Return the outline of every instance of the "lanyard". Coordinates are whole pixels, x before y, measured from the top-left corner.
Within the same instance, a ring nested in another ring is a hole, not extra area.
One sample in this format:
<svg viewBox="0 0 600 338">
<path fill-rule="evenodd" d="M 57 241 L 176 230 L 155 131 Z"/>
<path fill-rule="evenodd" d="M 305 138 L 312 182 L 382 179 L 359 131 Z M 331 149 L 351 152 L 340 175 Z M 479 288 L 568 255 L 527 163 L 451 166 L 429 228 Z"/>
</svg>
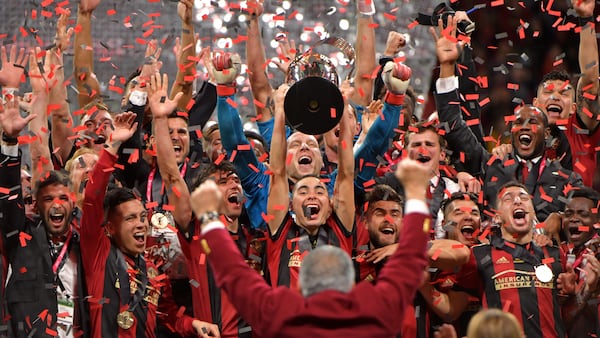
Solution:
<svg viewBox="0 0 600 338">
<path fill-rule="evenodd" d="M 70 229 L 69 232 L 67 236 L 67 238 L 58 256 L 54 262 L 52 268 L 55 275 L 57 274 L 59 269 L 62 265 L 61 263 L 64 259 L 64 257 L 67 251 L 68 246 L 72 237 L 72 232 Z"/>
<path fill-rule="evenodd" d="M 152 200 L 152 184 L 156 174 L 156 167 L 157 169 L 156 165 L 151 171 L 148 177 L 147 187 L 146 192 L 146 198 L 147 202 L 153 201 Z M 180 172 L 180 176 L 183 178 L 185 176 L 187 169 L 187 164 L 188 160 L 186 159 L 183 164 Z"/>
</svg>

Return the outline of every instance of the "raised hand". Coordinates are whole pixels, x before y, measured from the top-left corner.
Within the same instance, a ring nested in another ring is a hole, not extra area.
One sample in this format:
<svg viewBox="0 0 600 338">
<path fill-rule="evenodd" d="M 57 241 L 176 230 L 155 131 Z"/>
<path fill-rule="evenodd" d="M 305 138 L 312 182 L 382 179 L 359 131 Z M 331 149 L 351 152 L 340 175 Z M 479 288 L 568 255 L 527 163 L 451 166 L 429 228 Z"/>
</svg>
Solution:
<svg viewBox="0 0 600 338">
<path fill-rule="evenodd" d="M 98 6 L 100 4 L 101 0 L 80 0 L 79 5 L 79 11 L 83 13 L 90 13 L 94 11 Z"/>
<path fill-rule="evenodd" d="M 417 161 L 407 158 L 405 158 L 398 163 L 395 174 L 397 178 L 402 184 L 404 186 L 406 199 L 417 199 L 425 201 L 426 199 L 426 192 L 429 186 L 429 182 L 430 172 L 428 168 Z"/>
<path fill-rule="evenodd" d="M 383 106 L 383 102 L 380 100 L 374 100 L 376 101 L 371 101 L 362 115 L 361 121 L 361 125 L 362 133 L 367 134 L 370 128 L 380 114 L 382 110 Z"/>
<path fill-rule="evenodd" d="M 575 10 L 580 17 L 589 17 L 594 15 L 595 1 L 596 0 L 571 0 L 572 5 Z"/>
<path fill-rule="evenodd" d="M 162 50 L 158 45 L 157 39 L 152 39 L 147 45 L 144 62 L 139 77 L 141 82 L 148 82 L 151 76 L 160 71 L 162 67 L 163 63 L 159 60 Z"/>
<path fill-rule="evenodd" d="M 126 112 L 115 116 L 113 123 L 114 129 L 111 134 L 106 143 L 115 143 L 120 144 L 126 141 L 132 137 L 137 128 L 138 123 L 135 122 L 136 114 L 131 112 Z"/>
<path fill-rule="evenodd" d="M 395 94 L 404 94 L 408 87 L 412 73 L 411 68 L 401 62 L 397 62 L 389 61 L 384 66 L 382 74 L 382 79 L 386 86 L 389 91 Z"/>
<path fill-rule="evenodd" d="M 166 118 L 177 108 L 177 104 L 183 93 L 181 92 L 177 93 L 173 100 L 168 98 L 168 74 L 163 74 L 161 79 L 161 74 L 157 73 L 151 77 L 148 89 L 149 100 L 148 101 L 154 119 Z"/>
<path fill-rule="evenodd" d="M 17 49 L 16 45 L 12 45 L 8 59 L 7 56 L 6 47 L 3 45 L 0 49 L 0 61 L 2 62 L 2 66 L 0 69 L 0 86 L 11 88 L 19 88 L 20 82 L 25 70 L 25 65 L 27 61 L 25 50 L 24 48 L 20 48 L 17 56 Z"/>
<path fill-rule="evenodd" d="M 294 60 L 299 53 L 299 51 L 303 49 L 302 45 L 299 45 L 298 49 L 296 49 L 295 42 L 294 40 L 290 40 L 285 37 L 279 41 L 279 47 L 277 48 L 278 56 L 278 60 L 271 60 L 278 68 L 281 71 L 285 74 L 287 74 L 289 67 L 290 63 Z"/>
<path fill-rule="evenodd" d="M 188 25 L 192 24 L 193 1 L 194 0 L 180 0 L 177 6 L 177 13 L 183 23 L 183 24 Z"/>
<path fill-rule="evenodd" d="M 235 86 L 235 80 L 238 75 L 241 71 L 241 60 L 239 55 L 231 53 L 215 53 L 212 58 L 212 62 L 213 66 L 212 70 L 213 72 L 213 77 L 216 83 L 220 85 L 224 85 Z"/>
<path fill-rule="evenodd" d="M 264 0 L 256 1 L 258 0 L 248 0 L 247 3 L 247 7 L 248 13 L 252 16 L 257 17 L 262 15 L 264 10 L 264 8 L 263 4 Z"/>
<path fill-rule="evenodd" d="M 459 42 L 456 36 L 457 26 L 457 19 L 453 16 L 447 16 L 447 25 L 445 29 L 441 18 L 438 22 L 438 27 L 439 35 L 435 28 L 431 26 L 430 31 L 436 43 L 436 51 L 440 64 L 454 64 L 460 55 L 460 48 L 463 42 Z"/>
<path fill-rule="evenodd" d="M 286 84 L 284 83 L 275 91 L 274 96 L 275 112 L 279 111 L 283 112 L 284 110 L 284 103 L 287 92 L 288 91 L 290 87 Z"/>
<path fill-rule="evenodd" d="M 191 203 L 192 209 L 196 216 L 200 216 L 207 212 L 218 211 L 220 210 L 222 202 L 221 192 L 217 185 L 212 179 L 208 179 L 203 183 L 192 193 L 191 198 Z"/>
<path fill-rule="evenodd" d="M 31 114 L 24 118 L 21 116 L 19 108 L 19 97 L 11 95 L 7 95 L 7 101 L 4 105 L 0 105 L 0 129 L 2 129 L 3 134 L 9 137 L 13 138 L 17 137 L 27 124 L 37 116 L 36 114 Z"/>
<path fill-rule="evenodd" d="M 60 15 L 57 22 L 55 40 L 54 38 L 55 47 L 59 52 L 63 52 L 70 47 L 71 39 L 74 30 L 72 27 L 67 29 L 67 24 L 71 13 L 70 9 L 65 9 Z"/>
<path fill-rule="evenodd" d="M 37 47 L 29 53 L 29 76 L 30 84 L 32 88 L 34 95 L 41 95 L 49 93 L 50 89 L 50 83 L 49 74 L 51 73 L 47 63 L 45 66 L 41 55 L 47 53 L 42 51 L 40 47 Z"/>
<path fill-rule="evenodd" d="M 389 31 L 385 50 L 383 55 L 392 57 L 399 53 L 402 48 L 407 44 L 407 35 L 393 31 Z"/>
</svg>

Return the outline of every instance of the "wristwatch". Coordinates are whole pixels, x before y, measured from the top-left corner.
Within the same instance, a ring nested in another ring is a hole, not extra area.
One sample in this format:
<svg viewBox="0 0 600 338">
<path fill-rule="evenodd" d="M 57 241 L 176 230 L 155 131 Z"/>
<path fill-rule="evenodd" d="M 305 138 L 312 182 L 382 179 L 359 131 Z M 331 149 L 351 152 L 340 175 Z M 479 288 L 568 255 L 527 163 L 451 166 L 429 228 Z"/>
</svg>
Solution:
<svg viewBox="0 0 600 338">
<path fill-rule="evenodd" d="M 202 226 L 214 221 L 219 221 L 220 219 L 220 215 L 218 212 L 214 211 L 210 211 L 203 214 L 198 218 L 201 225 Z"/>
</svg>

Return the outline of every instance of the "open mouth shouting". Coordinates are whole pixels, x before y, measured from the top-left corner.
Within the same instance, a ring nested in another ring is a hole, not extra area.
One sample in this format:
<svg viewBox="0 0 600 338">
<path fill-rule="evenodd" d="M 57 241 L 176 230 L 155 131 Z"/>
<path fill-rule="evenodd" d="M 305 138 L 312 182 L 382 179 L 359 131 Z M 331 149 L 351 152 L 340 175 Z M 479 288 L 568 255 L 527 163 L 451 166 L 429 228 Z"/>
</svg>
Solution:
<svg viewBox="0 0 600 338">
<path fill-rule="evenodd" d="M 182 151 L 182 147 L 179 145 L 174 145 L 173 148 L 175 152 L 176 156 L 180 156 Z"/>
<path fill-rule="evenodd" d="M 420 153 L 419 153 L 416 159 L 419 162 L 423 163 L 427 163 L 431 161 L 431 157 L 427 155 Z"/>
<path fill-rule="evenodd" d="M 528 146 L 530 145 L 532 141 L 532 137 L 530 135 L 526 134 L 521 134 L 519 137 L 519 141 L 522 145 L 527 147 Z"/>
<path fill-rule="evenodd" d="M 302 172 L 308 172 L 312 171 L 312 166 L 313 160 L 311 156 L 307 155 L 303 155 L 298 158 L 298 169 Z"/>
<path fill-rule="evenodd" d="M 518 151 L 518 154 L 522 156 L 526 156 L 533 152 L 535 143 L 534 140 L 534 135 L 528 129 L 519 131 L 515 145 Z"/>
<path fill-rule="evenodd" d="M 570 235 L 571 240 L 575 240 L 579 239 L 582 235 L 584 233 L 580 230 L 579 225 L 581 224 L 577 223 L 570 223 L 567 228 L 568 231 Z"/>
<path fill-rule="evenodd" d="M 66 215 L 65 214 L 64 210 L 62 210 L 58 208 L 51 208 L 48 215 L 49 222 L 51 226 L 57 228 L 61 227 L 64 223 Z"/>
<path fill-rule="evenodd" d="M 147 233 L 144 231 L 138 231 L 133 234 L 133 237 L 135 241 L 135 245 L 140 248 L 144 248 L 146 244 L 146 237 Z"/>
<path fill-rule="evenodd" d="M 549 118 L 558 119 L 560 118 L 564 108 L 556 104 L 550 104 L 546 106 L 546 110 L 548 114 Z"/>
<path fill-rule="evenodd" d="M 312 163 L 312 158 L 311 158 L 308 156 L 303 156 L 299 158 L 298 163 L 301 165 L 308 165 Z"/>
<path fill-rule="evenodd" d="M 380 225 L 379 231 L 383 237 L 391 237 L 389 238 L 394 239 L 396 232 L 396 231 L 395 227 L 391 224 L 386 222 L 381 227 Z"/>
<path fill-rule="evenodd" d="M 475 239 L 473 235 L 474 235 L 475 231 L 474 227 L 470 225 L 464 225 L 460 230 L 465 239 L 472 241 Z"/>
<path fill-rule="evenodd" d="M 227 198 L 227 202 L 236 206 L 241 206 L 241 205 L 244 201 L 245 198 L 244 198 L 243 194 L 242 194 L 238 192 L 231 192 L 233 193 L 229 194 Z"/>
<path fill-rule="evenodd" d="M 525 225 L 527 225 L 527 220 L 526 215 L 527 217 L 528 212 L 521 208 L 518 208 L 513 211 L 513 217 L 512 217 L 515 224 L 516 225 L 520 226 Z"/>
<path fill-rule="evenodd" d="M 303 212 L 305 217 L 310 220 L 316 219 L 319 213 L 321 208 L 318 204 L 306 204 L 308 205 L 303 206 Z"/>
<path fill-rule="evenodd" d="M 92 134 L 93 142 L 95 144 L 104 144 L 106 140 L 106 137 L 104 135 L 100 134 Z"/>
</svg>

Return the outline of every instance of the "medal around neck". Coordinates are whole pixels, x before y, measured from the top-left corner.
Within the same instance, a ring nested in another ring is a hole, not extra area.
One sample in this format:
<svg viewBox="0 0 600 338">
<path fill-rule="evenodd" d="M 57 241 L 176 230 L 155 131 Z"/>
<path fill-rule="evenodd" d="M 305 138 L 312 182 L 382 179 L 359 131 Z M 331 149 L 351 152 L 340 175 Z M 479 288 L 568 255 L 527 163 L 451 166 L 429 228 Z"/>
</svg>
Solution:
<svg viewBox="0 0 600 338">
<path fill-rule="evenodd" d="M 158 229 L 162 229 L 166 228 L 169 224 L 169 218 L 164 214 L 160 212 L 156 212 L 152 215 L 151 219 L 151 223 L 154 228 Z"/>
<path fill-rule="evenodd" d="M 134 324 L 135 322 L 134 316 L 133 316 L 132 312 L 126 310 L 121 312 L 120 312 L 117 317 L 117 323 L 120 328 L 126 330 L 130 329 Z"/>
<path fill-rule="evenodd" d="M 535 273 L 536 277 L 539 281 L 543 283 L 547 283 L 551 281 L 553 277 L 553 272 L 547 265 L 543 264 L 535 267 Z"/>
</svg>

